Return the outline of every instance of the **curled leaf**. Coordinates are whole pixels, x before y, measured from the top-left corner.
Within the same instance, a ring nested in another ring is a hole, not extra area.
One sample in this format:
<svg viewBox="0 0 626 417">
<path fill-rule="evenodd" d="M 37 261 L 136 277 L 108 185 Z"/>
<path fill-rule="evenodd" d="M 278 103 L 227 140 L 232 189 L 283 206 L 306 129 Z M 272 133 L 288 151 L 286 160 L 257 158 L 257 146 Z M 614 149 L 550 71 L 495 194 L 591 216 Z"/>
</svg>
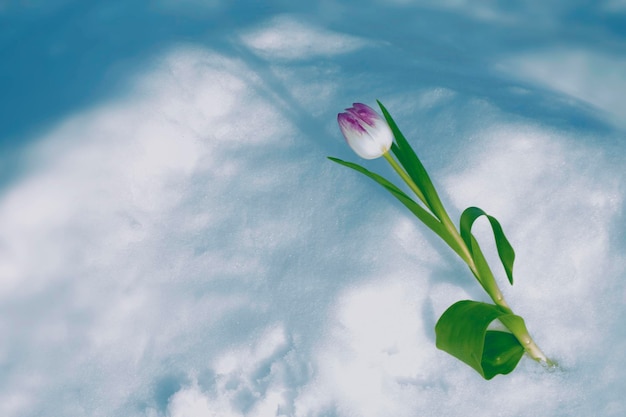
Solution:
<svg viewBox="0 0 626 417">
<path fill-rule="evenodd" d="M 460 223 L 460 234 L 473 256 L 476 249 L 476 244 L 471 234 L 471 229 L 473 224 L 476 219 L 483 215 L 487 217 L 489 221 L 493 231 L 499 257 L 502 263 L 511 286 L 513 283 L 513 265 L 515 257 L 515 253 L 511 245 L 506 237 L 500 224 L 497 219 L 489 215 L 481 209 L 476 207 L 469 207 L 462 213 Z"/>
<path fill-rule="evenodd" d="M 513 315 L 494 305 L 468 300 L 464 300 L 454 304 L 445 311 L 438 321 L 435 328 L 436 336 L 436 346 L 472 367 L 483 377 L 488 380 L 499 374 L 508 374 L 516 367 L 524 352 L 524 348 L 513 334 L 501 331 L 487 330 L 490 323 L 497 319 L 512 319 L 522 321 L 521 317 Z"/>
</svg>

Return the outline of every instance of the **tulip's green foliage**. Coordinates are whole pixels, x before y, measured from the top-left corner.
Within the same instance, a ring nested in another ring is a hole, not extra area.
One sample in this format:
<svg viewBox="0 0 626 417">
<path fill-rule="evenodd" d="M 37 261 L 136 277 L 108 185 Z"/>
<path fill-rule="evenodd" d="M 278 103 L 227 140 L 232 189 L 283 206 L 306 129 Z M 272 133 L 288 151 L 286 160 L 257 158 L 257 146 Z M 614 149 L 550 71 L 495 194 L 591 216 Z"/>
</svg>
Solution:
<svg viewBox="0 0 626 417">
<path fill-rule="evenodd" d="M 337 158 L 329 157 L 330 160 L 339 164 L 353 169 L 365 175 L 384 187 L 417 217 L 421 221 L 447 243 L 450 245 L 456 245 L 456 243 L 449 234 L 444 226 L 429 212 L 423 208 L 401 190 L 389 181 L 377 174 L 372 172 L 357 164 L 341 160 Z"/>
<path fill-rule="evenodd" d="M 425 168 L 385 107 L 378 102 L 388 127 L 380 125 L 381 118 L 367 105 L 355 103 L 348 113 L 339 115 L 340 126 L 343 118 L 342 132 L 357 155 L 361 149 L 360 140 L 366 140 L 351 131 L 352 127 L 346 120 L 351 122 L 356 110 L 362 110 L 366 120 L 377 120 L 366 129 L 371 138 L 385 137 L 390 128 L 395 139 L 390 148 L 397 161 L 387 152 L 381 153 L 419 200 L 414 199 L 388 180 L 357 164 L 330 157 L 330 160 L 365 175 L 386 189 L 416 216 L 422 222 L 450 246 L 468 266 L 472 273 L 496 305 L 468 300 L 457 302 L 444 312 L 435 327 L 437 347 L 459 359 L 470 366 L 486 379 L 490 379 L 499 374 L 508 374 L 514 369 L 525 352 L 533 359 L 545 365 L 554 366 L 531 338 L 522 318 L 514 314 L 505 301 L 482 251 L 471 231 L 474 221 L 482 216 L 486 216 L 492 228 L 498 253 L 510 283 L 513 284 L 513 265 L 515 253 L 498 220 L 476 207 L 470 207 L 463 212 L 460 219 L 460 232 L 452 223 Z M 488 330 L 489 325 L 497 318 L 510 332 Z M 371 158 L 369 153 L 364 158 Z"/>
<path fill-rule="evenodd" d="M 485 335 L 483 355 L 481 363 L 483 371 L 483 377 L 488 380 L 499 374 L 508 374 L 514 370 L 524 353 L 524 348 L 513 334 L 507 332 L 488 330 Z"/>
<path fill-rule="evenodd" d="M 496 319 L 506 318 L 513 315 L 494 305 L 468 300 L 464 300 L 454 304 L 445 311 L 435 326 L 436 338 L 436 346 L 469 365 L 482 375 L 486 379 L 490 379 L 499 374 L 508 374 L 514 369 L 524 353 L 524 347 L 513 334 L 501 331 L 487 330 L 489 325 Z"/>
<path fill-rule="evenodd" d="M 386 189 L 412 212 L 416 215 L 416 217 L 442 238 L 445 231 L 441 226 L 441 225 L 430 213 L 420 206 L 404 192 L 383 177 L 368 170 L 360 165 L 335 158 L 329 157 L 330 160 L 353 169 L 367 176 L 375 181 Z"/>
<path fill-rule="evenodd" d="M 481 216 L 486 216 L 490 223 L 493 231 L 497 249 L 499 256 L 511 285 L 513 284 L 513 264 L 515 257 L 515 253 L 511 245 L 506 237 L 500 224 L 497 219 L 489 215 L 479 208 L 475 207 L 469 207 L 462 213 L 460 221 L 460 234 L 473 255 L 477 245 L 471 237 L 471 229 L 475 220 Z"/>
<path fill-rule="evenodd" d="M 440 221 L 445 217 L 445 210 L 442 204 L 434 186 L 425 168 L 389 113 L 382 103 L 377 101 L 394 135 L 396 142 L 392 144 L 391 150 L 411 178 L 422 192 L 427 206 Z"/>
</svg>

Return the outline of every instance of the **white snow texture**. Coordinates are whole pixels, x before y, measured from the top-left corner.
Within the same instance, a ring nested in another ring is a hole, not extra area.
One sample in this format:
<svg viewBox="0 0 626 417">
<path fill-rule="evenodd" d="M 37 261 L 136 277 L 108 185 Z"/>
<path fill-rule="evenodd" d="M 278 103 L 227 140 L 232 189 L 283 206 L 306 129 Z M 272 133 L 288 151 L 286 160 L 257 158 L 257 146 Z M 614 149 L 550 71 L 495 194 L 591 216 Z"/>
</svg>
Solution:
<svg viewBox="0 0 626 417">
<path fill-rule="evenodd" d="M 577 6 L 562 2 L 536 10 L 531 2 L 509 10 L 492 3 L 383 1 L 335 3 L 300 6 L 278 1 L 243 20 L 246 7 L 217 2 L 158 2 L 153 7 L 178 19 L 232 19 L 233 26 L 167 42 L 115 70 L 121 78 L 109 91 L 14 139 L 29 137 L 13 154 L 19 168 L 0 189 L 0 416 L 260 417 L 493 416 L 626 416 L 626 310 L 625 261 L 626 65 L 622 33 L 589 27 L 574 39 L 557 23 Z M 487 300 L 467 268 L 399 203 L 371 181 L 326 159 L 329 155 L 356 162 L 396 180 L 383 160 L 359 161 L 341 138 L 335 115 L 356 101 L 375 106 L 378 98 L 386 105 L 423 160 L 453 217 L 472 204 L 498 217 L 516 251 L 515 286 L 505 285 L 487 222 L 477 221 L 476 232 L 515 311 L 524 317 L 539 346 L 561 366 L 551 373 L 525 356 L 514 373 L 485 382 L 474 370 L 434 347 L 434 323 L 450 304 L 463 299 Z M 598 2 L 598 13 L 624 18 L 620 1 Z M 57 13 L 72 13 L 73 1 L 46 6 Z M 0 15 L 28 12 L 6 3 Z M 523 33 L 525 45 L 509 33 Z M 604 49 L 592 43 L 604 35 Z"/>
</svg>

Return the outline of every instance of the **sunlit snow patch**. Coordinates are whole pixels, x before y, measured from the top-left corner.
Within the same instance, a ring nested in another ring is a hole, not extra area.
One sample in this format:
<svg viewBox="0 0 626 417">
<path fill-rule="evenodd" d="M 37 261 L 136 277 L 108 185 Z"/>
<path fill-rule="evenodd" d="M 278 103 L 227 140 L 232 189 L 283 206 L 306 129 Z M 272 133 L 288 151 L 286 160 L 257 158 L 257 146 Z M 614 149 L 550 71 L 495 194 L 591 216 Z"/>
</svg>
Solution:
<svg viewBox="0 0 626 417">
<path fill-rule="evenodd" d="M 519 54 L 512 54 L 501 61 L 500 69 L 523 79 L 538 83 L 547 88 L 558 91 L 597 107 L 607 114 L 612 122 L 621 127 L 626 127 L 626 73 L 626 59 L 620 55 L 612 55 L 604 52 L 562 46 Z"/>
<path fill-rule="evenodd" d="M 312 25 L 290 16 L 286 15 L 277 17 L 259 28 L 246 33 L 242 37 L 243 42 L 262 57 L 284 59 L 289 60 L 311 58 L 322 56 L 332 56 L 357 50 L 367 45 L 367 41 L 351 35 L 342 34 Z"/>
</svg>

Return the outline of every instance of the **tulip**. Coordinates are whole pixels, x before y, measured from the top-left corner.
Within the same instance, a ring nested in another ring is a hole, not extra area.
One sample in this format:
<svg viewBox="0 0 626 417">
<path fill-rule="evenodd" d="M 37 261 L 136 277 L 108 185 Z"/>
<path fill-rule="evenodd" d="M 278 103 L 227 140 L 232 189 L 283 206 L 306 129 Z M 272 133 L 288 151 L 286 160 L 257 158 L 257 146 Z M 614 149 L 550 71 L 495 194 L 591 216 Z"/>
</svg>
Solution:
<svg viewBox="0 0 626 417">
<path fill-rule="evenodd" d="M 337 117 L 339 126 L 350 147 L 362 158 L 369 159 L 384 157 L 423 204 L 416 201 L 387 179 L 357 164 L 334 158 L 329 159 L 365 175 L 384 187 L 451 248 L 468 266 L 473 275 L 495 304 L 466 300 L 455 303 L 442 315 L 435 326 L 436 346 L 467 364 L 477 371 L 487 380 L 498 374 L 507 374 L 515 368 L 525 352 L 544 366 L 552 368 L 558 365 L 548 359 L 532 339 L 522 318 L 514 314 L 506 302 L 481 249 L 470 228 L 478 217 L 486 216 L 493 230 L 497 251 L 510 283 L 513 283 L 512 270 L 515 254 L 498 221 L 479 208 L 471 207 L 465 210 L 461 216 L 459 231 L 448 215 L 423 165 L 396 125 L 386 108 L 379 102 L 384 119 L 371 108 L 358 102 Z M 496 319 L 510 331 L 488 330 L 492 322 Z M 389 152 L 394 138 L 397 145 Z"/>
<path fill-rule="evenodd" d="M 352 108 L 346 109 L 347 112 L 339 113 L 337 118 L 341 131 L 350 147 L 361 157 L 365 159 L 374 159 L 384 155 L 388 152 L 392 144 L 393 138 L 393 134 L 388 124 L 377 112 L 367 105 L 360 103 L 354 103 Z"/>
</svg>

